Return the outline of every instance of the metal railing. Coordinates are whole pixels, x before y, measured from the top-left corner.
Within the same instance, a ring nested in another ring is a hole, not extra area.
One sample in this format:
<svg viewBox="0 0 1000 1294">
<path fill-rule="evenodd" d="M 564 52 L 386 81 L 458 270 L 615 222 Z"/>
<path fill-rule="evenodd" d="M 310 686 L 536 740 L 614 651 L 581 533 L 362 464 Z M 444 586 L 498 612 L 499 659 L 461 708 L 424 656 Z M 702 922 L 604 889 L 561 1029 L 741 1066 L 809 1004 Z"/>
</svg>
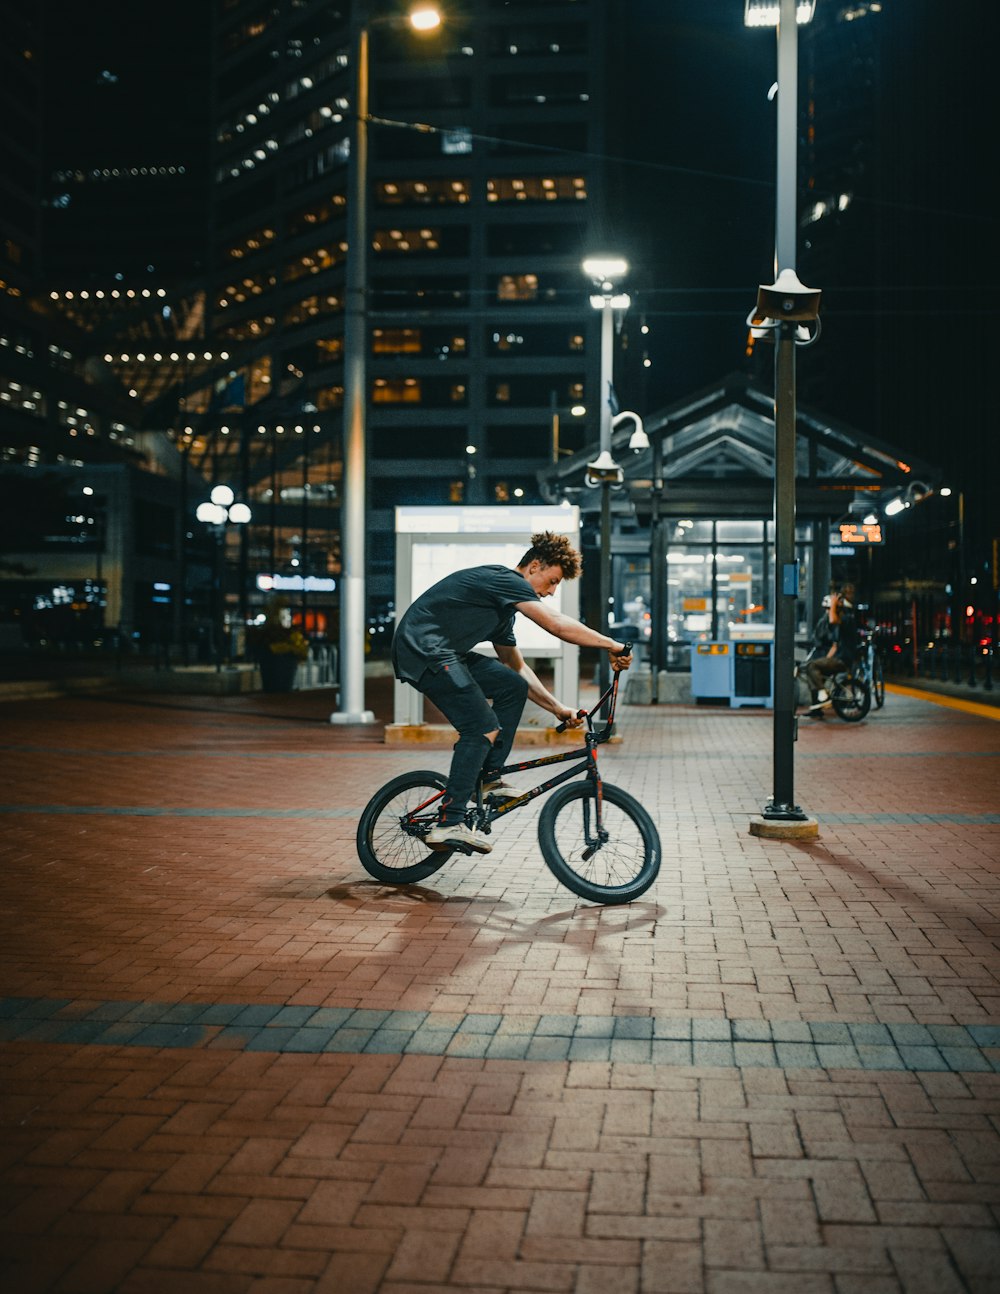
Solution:
<svg viewBox="0 0 1000 1294">
<path fill-rule="evenodd" d="M 311 643 L 307 660 L 300 662 L 296 680 L 296 690 L 319 688 L 339 687 L 339 654 L 337 646 L 331 643 Z"/>
</svg>

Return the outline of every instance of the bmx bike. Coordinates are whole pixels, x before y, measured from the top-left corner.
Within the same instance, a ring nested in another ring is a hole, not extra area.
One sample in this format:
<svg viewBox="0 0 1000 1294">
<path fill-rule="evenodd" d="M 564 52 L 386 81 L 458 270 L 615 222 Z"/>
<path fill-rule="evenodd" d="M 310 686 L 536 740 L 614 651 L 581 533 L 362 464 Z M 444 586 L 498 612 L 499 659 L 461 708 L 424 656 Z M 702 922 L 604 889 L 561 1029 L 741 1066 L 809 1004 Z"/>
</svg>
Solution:
<svg viewBox="0 0 1000 1294">
<path fill-rule="evenodd" d="M 859 672 L 844 671 L 828 677 L 825 684 L 833 710 L 844 722 L 860 722 L 869 712 L 872 702 L 872 689 Z M 809 707 L 809 693 L 804 672 L 805 662 L 798 662 L 795 667 L 798 706 Z"/>
<path fill-rule="evenodd" d="M 854 671 L 856 677 L 870 688 L 872 701 L 876 709 L 883 708 L 885 701 L 885 683 L 882 653 L 874 631 L 866 631 L 861 634 L 860 656 Z"/>
<path fill-rule="evenodd" d="M 630 793 L 601 779 L 596 749 L 612 736 L 620 676 L 619 672 L 591 711 L 577 712 L 586 722 L 584 747 L 504 766 L 499 775 L 564 764 L 576 765 L 511 799 L 483 793 L 481 777 L 477 783 L 474 802 L 466 813 L 467 824 L 489 835 L 494 825 L 549 791 L 553 791 L 538 817 L 538 839 L 544 861 L 557 880 L 581 898 L 607 905 L 624 904 L 642 895 L 655 881 L 661 863 L 661 843 L 652 817 Z M 376 792 L 362 813 L 357 834 L 357 853 L 366 872 L 383 883 L 404 885 L 420 882 L 435 873 L 456 853 L 472 854 L 466 845 L 433 850 L 424 837 L 437 824 L 439 804 L 448 780 L 440 772 L 421 770 L 399 775 Z M 595 727 L 594 716 L 607 701 L 610 705 L 602 728 Z"/>
</svg>

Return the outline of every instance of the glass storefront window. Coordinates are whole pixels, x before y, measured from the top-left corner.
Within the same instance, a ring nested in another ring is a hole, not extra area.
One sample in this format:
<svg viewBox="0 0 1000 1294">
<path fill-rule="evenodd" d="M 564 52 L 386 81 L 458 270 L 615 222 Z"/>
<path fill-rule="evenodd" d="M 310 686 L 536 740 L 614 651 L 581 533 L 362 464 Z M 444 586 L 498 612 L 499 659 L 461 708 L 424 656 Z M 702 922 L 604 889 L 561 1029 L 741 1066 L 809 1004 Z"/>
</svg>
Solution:
<svg viewBox="0 0 1000 1294">
<path fill-rule="evenodd" d="M 671 543 L 684 543 L 688 544 L 700 542 L 711 543 L 713 538 L 712 521 L 697 521 L 684 517 L 676 519 L 671 519 L 667 524 L 667 536 Z"/>
<path fill-rule="evenodd" d="M 716 534 L 719 542 L 732 542 L 743 543 L 752 542 L 761 543 L 764 536 L 764 522 L 760 520 L 721 520 L 716 523 Z"/>
<path fill-rule="evenodd" d="M 759 541 L 755 543 L 731 544 L 719 544 L 715 559 L 718 621 L 716 635 L 720 640 L 729 638 L 734 627 L 771 622 L 767 612 L 770 596 L 766 583 L 768 572 L 765 566 L 763 545 Z M 748 523 L 757 527 L 759 536 L 762 531 L 762 523 Z"/>
<path fill-rule="evenodd" d="M 653 607 L 663 607 L 665 667 L 671 670 L 688 670 L 692 643 L 729 640 L 748 627 L 773 626 L 774 551 L 771 539 L 772 523 L 753 519 L 709 521 L 670 517 L 664 521 L 666 590 L 653 590 L 650 560 L 637 554 L 615 560 L 615 591 L 619 619 L 641 625 L 643 639 L 653 639 Z M 799 565 L 799 595 L 796 608 L 796 635 L 801 641 L 808 638 L 813 573 L 812 524 L 807 522 L 796 527 L 796 554 Z"/>
</svg>

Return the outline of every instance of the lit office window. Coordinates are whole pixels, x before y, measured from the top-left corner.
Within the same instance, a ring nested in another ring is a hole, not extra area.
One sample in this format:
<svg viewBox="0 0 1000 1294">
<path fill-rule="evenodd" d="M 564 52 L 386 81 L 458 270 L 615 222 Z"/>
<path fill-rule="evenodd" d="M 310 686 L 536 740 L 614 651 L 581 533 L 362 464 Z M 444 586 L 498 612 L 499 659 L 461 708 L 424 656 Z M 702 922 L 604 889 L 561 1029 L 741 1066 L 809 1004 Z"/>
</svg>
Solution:
<svg viewBox="0 0 1000 1294">
<path fill-rule="evenodd" d="M 531 301 L 536 299 L 538 294 L 538 278 L 536 274 L 501 275 L 497 282 L 497 300 L 502 301 Z"/>
<path fill-rule="evenodd" d="M 375 193 L 377 205 L 412 205 L 463 204 L 469 201 L 470 180 L 464 179 L 440 179 L 386 181 L 376 185 Z"/>
<path fill-rule="evenodd" d="M 498 177 L 487 180 L 487 200 L 491 202 L 542 202 L 587 200 L 586 182 L 582 177 L 564 176 L 553 176 L 545 177 L 529 176 L 525 177 Z"/>
<path fill-rule="evenodd" d="M 376 378 L 373 383 L 372 396 L 373 403 L 421 403 L 421 382 L 415 378 L 393 379 Z"/>
</svg>

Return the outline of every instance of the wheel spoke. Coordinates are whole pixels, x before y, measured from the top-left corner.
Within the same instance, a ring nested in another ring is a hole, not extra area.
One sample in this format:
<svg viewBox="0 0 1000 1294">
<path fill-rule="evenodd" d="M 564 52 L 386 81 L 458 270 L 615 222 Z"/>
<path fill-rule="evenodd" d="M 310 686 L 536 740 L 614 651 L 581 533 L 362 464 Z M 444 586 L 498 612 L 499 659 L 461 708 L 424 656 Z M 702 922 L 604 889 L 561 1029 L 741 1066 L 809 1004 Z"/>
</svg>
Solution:
<svg viewBox="0 0 1000 1294">
<path fill-rule="evenodd" d="M 602 803 L 602 827 L 608 838 L 602 842 L 598 837 L 596 819 L 596 806 L 591 795 L 569 802 L 556 816 L 554 826 L 555 845 L 566 866 L 588 883 L 600 887 L 615 888 L 633 882 L 642 870 L 645 861 L 646 847 L 640 830 L 630 817 L 606 799 Z"/>
</svg>

